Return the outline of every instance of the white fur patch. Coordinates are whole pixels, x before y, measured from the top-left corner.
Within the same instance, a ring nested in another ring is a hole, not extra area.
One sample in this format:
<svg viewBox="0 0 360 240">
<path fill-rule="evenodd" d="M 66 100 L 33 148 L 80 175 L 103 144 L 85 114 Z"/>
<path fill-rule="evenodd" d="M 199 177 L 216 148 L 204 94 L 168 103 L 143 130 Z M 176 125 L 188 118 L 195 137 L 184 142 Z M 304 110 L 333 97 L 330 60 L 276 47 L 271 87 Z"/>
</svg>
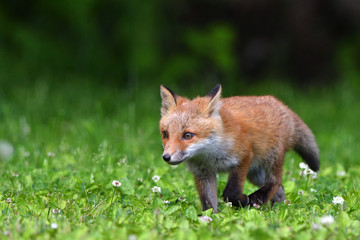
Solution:
<svg viewBox="0 0 360 240">
<path fill-rule="evenodd" d="M 199 176 L 208 173 L 214 173 L 227 171 L 239 164 L 239 160 L 228 152 L 233 148 L 234 142 L 228 139 L 224 139 L 217 135 L 213 134 L 210 137 L 203 140 L 188 147 L 184 152 L 184 158 L 187 159 L 186 163 L 190 171 Z"/>
<path fill-rule="evenodd" d="M 173 155 L 172 153 L 171 160 L 167 163 L 174 165 L 180 164 L 182 162 L 187 158 L 184 157 L 184 153 L 180 151 L 176 151 Z"/>
</svg>

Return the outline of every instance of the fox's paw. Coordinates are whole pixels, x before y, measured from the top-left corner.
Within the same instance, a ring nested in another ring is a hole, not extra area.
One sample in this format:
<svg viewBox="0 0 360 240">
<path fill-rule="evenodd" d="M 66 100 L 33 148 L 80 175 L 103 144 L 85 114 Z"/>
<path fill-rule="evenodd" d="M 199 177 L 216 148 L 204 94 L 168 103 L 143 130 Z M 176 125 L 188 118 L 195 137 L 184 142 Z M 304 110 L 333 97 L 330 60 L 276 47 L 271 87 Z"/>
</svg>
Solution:
<svg viewBox="0 0 360 240">
<path fill-rule="evenodd" d="M 254 207 L 262 205 L 267 201 L 266 197 L 267 196 L 263 194 L 258 192 L 254 192 L 254 193 L 249 195 L 249 205 L 253 207 L 254 205 Z"/>
<path fill-rule="evenodd" d="M 248 196 L 247 196 L 243 194 L 238 194 L 224 193 L 223 196 L 224 200 L 228 202 L 231 202 L 233 207 L 234 206 L 239 207 L 241 205 L 243 207 L 247 206 L 249 204 L 249 200 Z"/>
</svg>

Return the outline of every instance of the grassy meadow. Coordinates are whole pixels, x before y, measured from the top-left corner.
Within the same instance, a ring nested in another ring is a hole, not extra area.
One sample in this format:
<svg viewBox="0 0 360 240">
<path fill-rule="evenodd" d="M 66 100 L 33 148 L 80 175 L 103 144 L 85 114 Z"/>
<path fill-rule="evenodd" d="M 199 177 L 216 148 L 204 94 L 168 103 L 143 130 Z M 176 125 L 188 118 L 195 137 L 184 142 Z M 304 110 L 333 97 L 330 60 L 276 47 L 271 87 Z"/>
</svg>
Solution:
<svg viewBox="0 0 360 240">
<path fill-rule="evenodd" d="M 220 199 L 218 215 L 210 211 L 202 212 L 200 203 L 192 176 L 183 165 L 173 168 L 161 159 L 162 150 L 158 124 L 160 117 L 160 103 L 159 88 L 157 84 L 125 89 L 118 87 L 106 86 L 85 81 L 75 83 L 54 81 L 44 78 L 29 84 L 20 85 L 10 84 L 0 90 L 0 239 L 217 239 L 360 239 L 360 94 L 357 80 L 346 79 L 331 87 L 299 90 L 294 86 L 270 81 L 238 90 L 229 88 L 223 83 L 224 97 L 231 94 L 254 95 L 271 94 L 277 96 L 302 117 L 314 132 L 320 149 L 321 163 L 319 175 L 306 174 L 299 166 L 301 159 L 292 151 L 286 155 L 283 179 L 287 201 L 281 204 L 265 205 L 258 208 L 233 208 Z M 194 89 L 189 92 L 169 86 L 180 95 L 194 96 L 205 94 L 204 88 Z M 227 174 L 220 174 L 218 178 L 218 195 L 220 196 L 226 184 Z M 249 194 L 257 189 L 246 182 L 244 193 Z M 114 187 L 113 180 L 119 181 L 122 186 Z"/>
</svg>

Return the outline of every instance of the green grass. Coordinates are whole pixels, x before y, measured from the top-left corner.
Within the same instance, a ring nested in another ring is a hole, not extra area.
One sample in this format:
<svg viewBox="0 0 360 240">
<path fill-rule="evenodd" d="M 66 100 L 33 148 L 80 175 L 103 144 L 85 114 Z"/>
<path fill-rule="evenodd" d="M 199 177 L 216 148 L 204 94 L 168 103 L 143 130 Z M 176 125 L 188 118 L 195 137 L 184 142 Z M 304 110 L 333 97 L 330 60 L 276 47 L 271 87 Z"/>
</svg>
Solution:
<svg viewBox="0 0 360 240">
<path fill-rule="evenodd" d="M 303 93 L 287 85 L 265 84 L 250 87 L 240 94 L 274 94 L 296 111 L 314 131 L 321 151 L 321 171 L 316 179 L 299 176 L 301 158 L 292 152 L 287 153 L 283 179 L 287 198 L 291 204 L 265 205 L 259 208 L 231 208 L 220 199 L 218 215 L 210 211 L 202 212 L 192 176 L 183 165 L 173 168 L 163 162 L 161 158 L 162 150 L 158 125 L 160 104 L 159 86 L 143 86 L 144 90 L 128 91 L 109 87 L 87 84 L 47 84 L 46 79 L 31 86 L 15 86 L 0 90 L 0 141 L 13 145 L 13 153 L 0 159 L 0 238 L 17 239 L 102 239 L 234 239 L 360 239 L 360 206 L 359 202 L 360 170 L 360 97 L 351 84 L 341 83 L 337 87 Z M 224 174 L 218 177 L 218 196 L 222 193 L 228 177 Z M 329 215 L 334 216 L 334 223 L 326 225 L 321 224 L 321 218 Z M 340 195 L 345 201 L 344 206 L 332 204 L 332 199 Z M 208 223 L 199 222 L 199 215 L 211 216 L 212 221 Z M 248 194 L 257 188 L 247 183 L 244 192 Z M 118 180 L 123 184 L 118 189 L 112 186 L 112 180 Z M 161 193 L 152 193 L 153 186 L 161 186 Z M 158 183 L 151 180 L 154 175 L 160 176 Z M 345 171 L 345 176 L 338 176 L 338 171 Z M 224 84 L 225 97 L 227 91 Z"/>
</svg>

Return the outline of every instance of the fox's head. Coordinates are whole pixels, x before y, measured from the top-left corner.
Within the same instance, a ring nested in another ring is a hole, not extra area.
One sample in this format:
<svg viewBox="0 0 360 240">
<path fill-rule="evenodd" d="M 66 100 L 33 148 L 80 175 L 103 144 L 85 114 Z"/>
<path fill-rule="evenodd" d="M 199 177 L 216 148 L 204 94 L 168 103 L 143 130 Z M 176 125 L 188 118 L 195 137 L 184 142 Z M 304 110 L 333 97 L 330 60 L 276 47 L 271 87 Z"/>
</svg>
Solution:
<svg viewBox="0 0 360 240">
<path fill-rule="evenodd" d="M 220 114 L 221 102 L 221 85 L 219 84 L 204 97 L 198 97 L 192 100 L 179 96 L 165 86 L 161 85 L 160 90 L 162 101 L 160 127 L 162 137 L 163 153 L 163 159 L 170 164 L 175 165 L 179 164 L 185 160 L 199 155 L 208 153 L 210 140 L 214 137 L 213 134 L 220 131 L 222 127 Z"/>
</svg>

